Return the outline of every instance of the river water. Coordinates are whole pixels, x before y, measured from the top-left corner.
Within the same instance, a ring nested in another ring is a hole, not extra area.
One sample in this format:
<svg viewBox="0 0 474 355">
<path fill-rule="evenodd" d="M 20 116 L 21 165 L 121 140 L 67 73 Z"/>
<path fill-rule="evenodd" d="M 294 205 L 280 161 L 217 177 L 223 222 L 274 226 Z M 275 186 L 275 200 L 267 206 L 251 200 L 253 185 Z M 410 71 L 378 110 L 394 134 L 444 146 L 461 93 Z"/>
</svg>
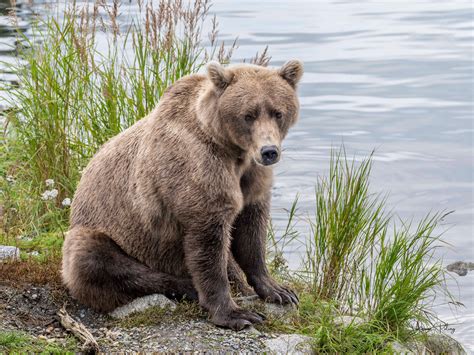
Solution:
<svg viewBox="0 0 474 355">
<path fill-rule="evenodd" d="M 314 186 L 317 178 L 327 172 L 331 147 L 339 147 L 343 141 L 348 155 L 361 159 L 375 149 L 371 186 L 374 192 L 389 193 L 388 206 L 401 217 L 419 219 L 431 211 L 455 211 L 446 221 L 444 239 L 453 246 L 443 250 L 444 263 L 474 259 L 473 144 L 473 51 L 474 11 L 471 1 L 347 1 L 336 0 L 290 1 L 259 1 L 241 0 L 237 2 L 215 0 L 212 9 L 219 21 L 220 37 L 230 43 L 237 35 L 239 46 L 232 60 L 237 62 L 250 57 L 268 45 L 272 65 L 282 65 L 287 59 L 298 58 L 304 62 L 305 74 L 299 87 L 301 106 L 300 120 L 286 139 L 283 160 L 278 164 L 273 197 L 272 216 L 277 229 L 284 228 L 287 216 L 285 211 L 299 194 L 299 214 L 312 214 L 314 210 Z M 447 305 L 441 304 L 435 308 L 442 319 L 450 322 L 450 327 L 456 329 L 453 335 L 474 353 L 474 272 L 464 277 L 453 276 L 448 282 L 450 289 L 466 307 L 454 312 Z M 3 15 L 0 20 L 0 60 L 9 59 L 11 54 L 6 45 L 15 41 L 8 20 Z M 287 253 L 291 266 L 297 267 L 302 252 L 296 248 Z M 22 20 L 28 23 L 32 6 L 21 3 Z M 302 239 L 308 234 L 304 226 L 300 226 Z M 121 10 L 126 14 L 129 5 L 123 4 Z M 135 12 L 133 3 L 129 10 Z"/>
<path fill-rule="evenodd" d="M 251 57 L 268 44 L 273 66 L 292 58 L 304 61 L 305 74 L 299 87 L 301 102 L 301 119 L 286 139 L 283 162 L 279 163 L 273 197 L 273 220 L 280 229 L 285 226 L 287 215 L 285 210 L 299 193 L 299 210 L 302 215 L 314 212 L 314 186 L 317 178 L 327 172 L 330 149 L 344 143 L 348 155 L 361 159 L 375 149 L 371 186 L 374 192 L 389 192 L 388 206 L 401 217 L 419 219 L 431 211 L 456 211 L 447 218 L 444 239 L 454 247 L 443 250 L 445 264 L 458 260 L 474 259 L 473 203 L 473 78 L 473 9 L 470 1 L 322 1 L 239 1 L 239 5 L 224 0 L 215 2 L 213 9 L 218 17 L 223 38 L 230 40 L 238 35 L 240 44 L 234 60 Z M 474 273 L 463 277 L 455 276 L 448 281 L 450 289 L 467 306 L 454 313 L 441 300 L 436 309 L 443 320 L 449 321 L 456 330 L 453 335 L 474 352 Z M 301 251 L 289 253 L 290 265 L 297 265 L 301 258 Z M 308 231 L 302 227 L 302 239 Z"/>
</svg>

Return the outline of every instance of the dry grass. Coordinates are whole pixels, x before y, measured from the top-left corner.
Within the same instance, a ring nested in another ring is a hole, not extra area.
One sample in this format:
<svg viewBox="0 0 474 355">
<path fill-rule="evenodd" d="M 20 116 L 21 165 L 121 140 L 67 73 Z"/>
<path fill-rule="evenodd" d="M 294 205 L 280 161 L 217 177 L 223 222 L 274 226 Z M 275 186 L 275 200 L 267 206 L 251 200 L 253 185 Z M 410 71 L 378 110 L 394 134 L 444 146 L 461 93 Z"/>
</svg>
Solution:
<svg viewBox="0 0 474 355">
<path fill-rule="evenodd" d="M 61 256 L 58 254 L 49 256 L 44 262 L 32 257 L 25 260 L 15 261 L 11 261 L 0 263 L 0 284 L 13 287 L 20 287 L 25 284 L 40 285 L 48 285 L 54 288 L 63 288 L 61 280 L 60 270 L 61 264 Z"/>
</svg>

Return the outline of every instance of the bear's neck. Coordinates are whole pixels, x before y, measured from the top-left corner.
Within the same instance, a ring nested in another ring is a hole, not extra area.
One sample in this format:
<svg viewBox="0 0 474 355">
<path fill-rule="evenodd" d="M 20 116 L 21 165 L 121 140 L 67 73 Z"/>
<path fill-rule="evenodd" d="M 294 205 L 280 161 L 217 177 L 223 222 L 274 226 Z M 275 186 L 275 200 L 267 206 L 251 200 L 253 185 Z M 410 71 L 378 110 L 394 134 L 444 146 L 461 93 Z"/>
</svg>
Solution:
<svg viewBox="0 0 474 355">
<path fill-rule="evenodd" d="M 230 138 L 226 136 L 225 132 L 222 128 L 220 122 L 217 112 L 217 94 L 213 88 L 205 85 L 201 90 L 197 101 L 196 110 L 197 121 L 202 134 L 206 136 L 215 146 L 216 153 L 232 161 L 237 170 L 248 167 L 250 164 L 250 160 L 245 151 L 235 144 L 234 144 Z"/>
</svg>

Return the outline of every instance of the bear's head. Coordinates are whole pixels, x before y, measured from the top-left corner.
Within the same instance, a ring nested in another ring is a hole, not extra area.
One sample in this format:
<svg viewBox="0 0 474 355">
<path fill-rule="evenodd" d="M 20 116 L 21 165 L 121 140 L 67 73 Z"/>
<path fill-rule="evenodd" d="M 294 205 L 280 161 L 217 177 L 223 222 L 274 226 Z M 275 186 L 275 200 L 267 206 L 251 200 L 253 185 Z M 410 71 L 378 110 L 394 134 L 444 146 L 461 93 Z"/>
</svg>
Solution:
<svg viewBox="0 0 474 355">
<path fill-rule="evenodd" d="M 246 64 L 228 67 L 224 67 L 215 62 L 209 63 L 207 67 L 208 86 L 198 102 L 198 117 L 221 143 L 230 147 L 236 147 L 260 165 L 271 165 L 279 161 L 281 154 L 281 144 L 289 129 L 298 119 L 299 104 L 296 92 L 296 86 L 303 73 L 303 64 L 295 59 L 288 62 L 278 69 L 272 69 L 259 66 Z"/>
</svg>

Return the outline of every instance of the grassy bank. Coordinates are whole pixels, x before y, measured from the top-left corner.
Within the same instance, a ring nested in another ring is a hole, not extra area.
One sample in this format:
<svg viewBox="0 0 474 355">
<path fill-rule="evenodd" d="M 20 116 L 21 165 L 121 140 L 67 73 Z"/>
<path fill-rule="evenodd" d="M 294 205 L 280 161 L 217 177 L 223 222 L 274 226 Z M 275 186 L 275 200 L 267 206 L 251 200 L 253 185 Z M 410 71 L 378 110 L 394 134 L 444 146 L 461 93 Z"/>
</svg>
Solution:
<svg viewBox="0 0 474 355">
<path fill-rule="evenodd" d="M 153 6 L 151 2 L 142 4 L 132 23 L 121 22 L 119 1 L 109 4 L 99 1 L 92 6 L 79 7 L 71 4 L 57 17 L 38 17 L 31 27 L 31 34 L 27 36 L 19 30 L 15 49 L 18 53 L 17 62 L 10 64 L 4 63 L 8 70 L 18 75 L 18 82 L 3 87 L 2 94 L 12 107 L 5 113 L 6 133 L 1 150 L 2 187 L 5 209 L 2 229 L 9 236 L 25 235 L 31 238 L 44 232 L 58 230 L 66 224 L 69 204 L 82 170 L 97 149 L 111 137 L 116 135 L 150 112 L 166 88 L 181 77 L 198 71 L 204 63 L 211 59 L 228 62 L 236 43 L 226 46 L 217 40 L 217 21 L 209 17 L 210 2 L 203 0 L 188 4 L 172 0 Z M 208 22 L 212 31 L 205 34 L 203 27 Z M 202 43 L 203 39 L 211 42 L 205 47 Z"/>
<path fill-rule="evenodd" d="M 38 18 L 28 38 L 19 31 L 18 62 L 9 69 L 18 74 L 18 86 L 3 87 L 3 93 L 10 101 L 11 109 L 5 113 L 6 127 L 0 151 L 0 205 L 1 209 L 0 244 L 18 246 L 21 250 L 21 261 L 0 264 L 0 281 L 12 284 L 27 283 L 60 287 L 59 270 L 62 244 L 67 226 L 70 200 L 83 168 L 94 153 L 105 141 L 130 126 L 153 108 L 168 85 L 183 76 L 195 72 L 210 58 L 228 63 L 234 46 L 225 47 L 217 42 L 217 22 L 208 16 L 210 3 L 197 1 L 189 7 L 178 1 L 168 1 L 156 8 L 143 4 L 136 22 L 126 26 L 120 23 L 118 3 L 109 5 L 99 4 L 86 8 L 69 7 L 60 17 Z M 344 151 L 334 151 L 331 156 L 329 175 L 316 182 L 315 215 L 305 219 L 308 233 L 298 234 L 294 228 L 297 217 L 297 200 L 291 207 L 286 230 L 282 233 L 269 229 L 269 264 L 275 275 L 299 291 L 302 305 L 287 322 L 271 318 L 261 329 L 265 331 L 293 332 L 309 335 L 314 339 L 314 348 L 322 352 L 367 352 L 389 350 L 392 340 L 407 341 L 421 336 L 438 322 L 431 309 L 434 298 L 450 298 L 444 285 L 444 273 L 433 252 L 441 243 L 436 227 L 445 216 L 441 214 L 429 215 L 417 224 L 400 221 L 386 211 L 384 198 L 373 194 L 369 187 L 371 157 L 357 165 L 346 157 Z M 305 240 L 306 254 L 300 271 L 289 272 L 283 255 L 293 239 Z M 23 335 L 0 333 L 0 349 L 15 350 L 12 343 L 27 344 L 22 350 L 37 349 Z M 184 317 L 203 317 L 193 304 L 177 308 Z M 207 21 L 211 22 L 210 46 L 203 47 L 203 25 Z M 131 325 L 144 324 L 146 319 L 161 320 L 159 311 L 154 317 L 149 316 L 129 320 Z M 349 315 L 359 320 L 343 325 L 337 319 Z M 256 60 L 266 62 L 265 56 L 257 56 Z"/>
<path fill-rule="evenodd" d="M 25 353 L 38 353 L 61 354 L 73 354 L 78 345 L 76 341 L 73 337 L 70 338 L 61 345 L 48 343 L 45 339 L 37 339 L 23 332 L 15 331 L 0 331 L 0 352 L 6 351 L 8 353 L 14 353 L 18 352 Z"/>
<path fill-rule="evenodd" d="M 435 249 L 444 246 L 437 228 L 447 214 L 430 214 L 416 224 L 398 220 L 397 216 L 387 212 L 384 198 L 371 192 L 369 184 L 372 162 L 370 156 L 357 165 L 346 157 L 344 150 L 332 151 L 328 176 L 317 181 L 315 193 L 316 207 L 314 216 L 306 219 L 308 233 L 300 236 L 293 229 L 297 211 L 296 201 L 289 211 L 288 226 L 273 248 L 275 273 L 298 287 L 301 295 L 301 306 L 292 322 L 284 324 L 276 324 L 276 329 L 305 334 L 314 337 L 315 347 L 324 352 L 367 352 L 383 350 L 393 341 L 407 342 L 424 336 L 427 329 L 435 329 L 441 322 L 430 309 L 436 300 L 440 302 L 453 300 L 445 285 L 445 274 L 440 261 L 435 255 Z M 285 262 L 281 256 L 285 252 L 278 247 L 288 245 L 285 239 L 305 240 L 305 258 L 301 269 L 290 275 L 284 266 Z M 345 326 L 341 326 L 342 316 L 351 321 Z M 271 233 L 271 241 L 278 239 Z"/>
</svg>

